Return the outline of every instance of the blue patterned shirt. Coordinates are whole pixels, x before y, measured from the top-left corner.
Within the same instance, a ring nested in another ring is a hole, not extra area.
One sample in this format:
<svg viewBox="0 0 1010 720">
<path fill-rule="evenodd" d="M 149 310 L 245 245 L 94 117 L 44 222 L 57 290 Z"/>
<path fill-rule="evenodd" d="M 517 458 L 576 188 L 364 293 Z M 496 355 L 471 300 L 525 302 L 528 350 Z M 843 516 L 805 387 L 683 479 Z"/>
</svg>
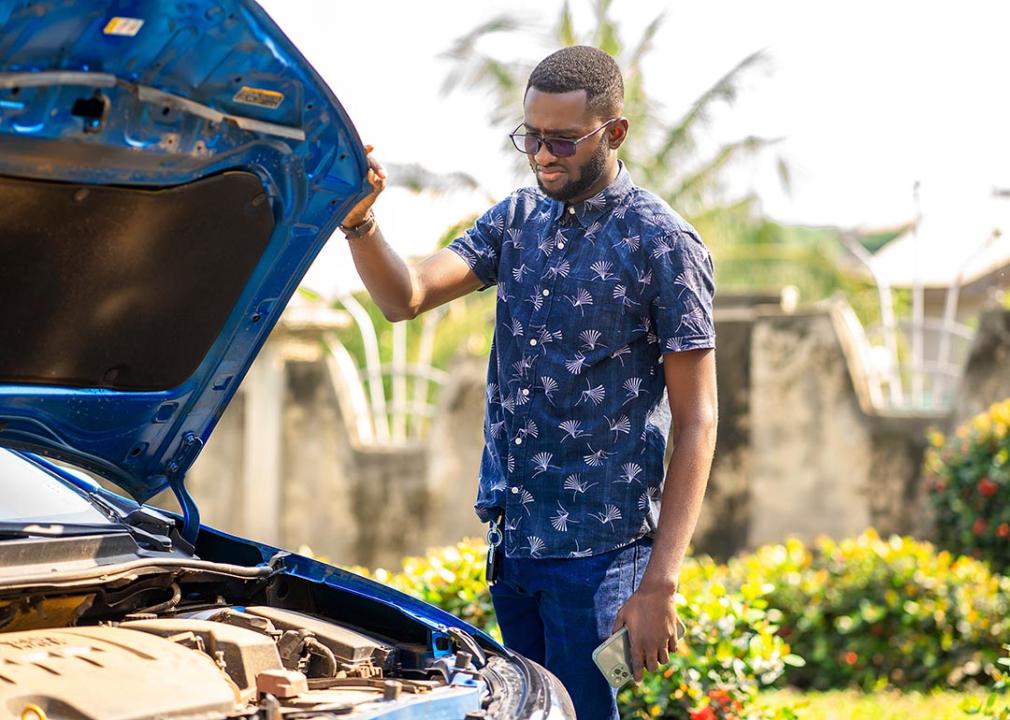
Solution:
<svg viewBox="0 0 1010 720">
<path fill-rule="evenodd" d="M 487 376 L 483 453 L 475 509 L 484 522 L 504 511 L 504 548 L 509 557 L 551 558 L 589 556 L 623 546 L 656 529 L 664 477 L 663 458 L 670 420 L 662 362 L 663 353 L 714 347 L 713 268 L 710 254 L 693 228 L 657 196 L 634 185 L 623 165 L 615 181 L 594 197 L 572 206 L 548 198 L 537 188 L 522 188 L 483 214 L 467 232 L 449 245 L 487 286 L 497 285 L 497 317 Z"/>
</svg>

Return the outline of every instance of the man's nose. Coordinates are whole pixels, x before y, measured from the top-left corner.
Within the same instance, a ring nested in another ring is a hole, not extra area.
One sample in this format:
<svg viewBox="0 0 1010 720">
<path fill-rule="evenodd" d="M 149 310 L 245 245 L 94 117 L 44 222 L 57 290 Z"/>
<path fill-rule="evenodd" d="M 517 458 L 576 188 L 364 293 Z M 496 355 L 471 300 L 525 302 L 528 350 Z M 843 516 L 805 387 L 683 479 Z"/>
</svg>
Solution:
<svg viewBox="0 0 1010 720">
<path fill-rule="evenodd" d="M 546 143 L 541 142 L 538 151 L 533 155 L 536 165 L 543 167 L 544 166 L 548 166 L 558 158 L 550 152 Z"/>
</svg>

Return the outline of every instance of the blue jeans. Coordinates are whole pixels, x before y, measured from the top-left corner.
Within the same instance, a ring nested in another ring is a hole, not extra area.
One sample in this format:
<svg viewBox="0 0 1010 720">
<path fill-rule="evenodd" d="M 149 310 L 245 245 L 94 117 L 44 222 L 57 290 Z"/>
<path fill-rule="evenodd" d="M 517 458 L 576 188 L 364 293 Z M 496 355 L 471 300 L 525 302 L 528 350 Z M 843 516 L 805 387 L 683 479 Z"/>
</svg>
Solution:
<svg viewBox="0 0 1010 720">
<path fill-rule="evenodd" d="M 592 660 L 592 651 L 610 635 L 617 612 L 638 586 L 651 553 L 652 539 L 643 538 L 628 546 L 585 558 L 557 559 L 501 558 L 500 580 L 491 587 L 491 594 L 505 646 L 544 666 L 559 678 L 570 694 L 579 720 L 607 720 L 619 718 L 615 693 Z"/>
</svg>

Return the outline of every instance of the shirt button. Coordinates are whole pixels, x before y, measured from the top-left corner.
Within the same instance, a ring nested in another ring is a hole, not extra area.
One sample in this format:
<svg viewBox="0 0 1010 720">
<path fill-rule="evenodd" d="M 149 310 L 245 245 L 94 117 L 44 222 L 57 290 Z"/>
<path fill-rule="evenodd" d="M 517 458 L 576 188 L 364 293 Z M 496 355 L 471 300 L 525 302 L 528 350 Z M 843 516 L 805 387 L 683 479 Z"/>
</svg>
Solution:
<svg viewBox="0 0 1010 720">
<path fill-rule="evenodd" d="M 522 438 L 520 437 L 516 437 L 514 441 L 516 445 L 521 445 L 522 443 Z"/>
<path fill-rule="evenodd" d="M 511 493 L 513 494 L 517 494 L 519 493 L 519 489 L 517 486 L 513 486 L 511 489 Z"/>
<path fill-rule="evenodd" d="M 558 249 L 564 249 L 565 245 L 563 242 L 558 242 L 558 246 L 557 244 Z"/>
<path fill-rule="evenodd" d="M 568 209 L 569 214 L 575 214 L 575 208 L 571 206 Z"/>
<path fill-rule="evenodd" d="M 523 388 L 522 391 L 521 391 L 524 396 L 529 396 L 530 392 L 528 388 Z"/>
<path fill-rule="evenodd" d="M 546 297 L 547 296 L 549 296 L 550 292 L 550 290 L 548 289 L 543 289 L 542 291 L 542 295 Z"/>
<path fill-rule="evenodd" d="M 529 344 L 532 346 L 536 346 L 537 344 L 537 340 L 535 339 L 530 339 Z"/>
</svg>

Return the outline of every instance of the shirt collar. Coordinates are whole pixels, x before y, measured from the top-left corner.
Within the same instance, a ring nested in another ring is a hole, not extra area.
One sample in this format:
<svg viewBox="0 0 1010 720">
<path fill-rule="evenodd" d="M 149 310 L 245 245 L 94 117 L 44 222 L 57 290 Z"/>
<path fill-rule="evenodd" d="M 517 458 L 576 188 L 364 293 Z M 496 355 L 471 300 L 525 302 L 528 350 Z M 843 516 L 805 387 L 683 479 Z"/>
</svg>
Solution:
<svg viewBox="0 0 1010 720">
<path fill-rule="evenodd" d="M 588 227 L 603 215 L 611 211 L 621 203 L 633 187 L 629 174 L 623 162 L 619 160 L 619 172 L 613 181 L 597 194 L 583 201 L 570 206 L 566 202 L 552 200 L 553 219 L 557 221 L 564 213 L 574 209 L 573 215 L 583 227 Z"/>
</svg>

